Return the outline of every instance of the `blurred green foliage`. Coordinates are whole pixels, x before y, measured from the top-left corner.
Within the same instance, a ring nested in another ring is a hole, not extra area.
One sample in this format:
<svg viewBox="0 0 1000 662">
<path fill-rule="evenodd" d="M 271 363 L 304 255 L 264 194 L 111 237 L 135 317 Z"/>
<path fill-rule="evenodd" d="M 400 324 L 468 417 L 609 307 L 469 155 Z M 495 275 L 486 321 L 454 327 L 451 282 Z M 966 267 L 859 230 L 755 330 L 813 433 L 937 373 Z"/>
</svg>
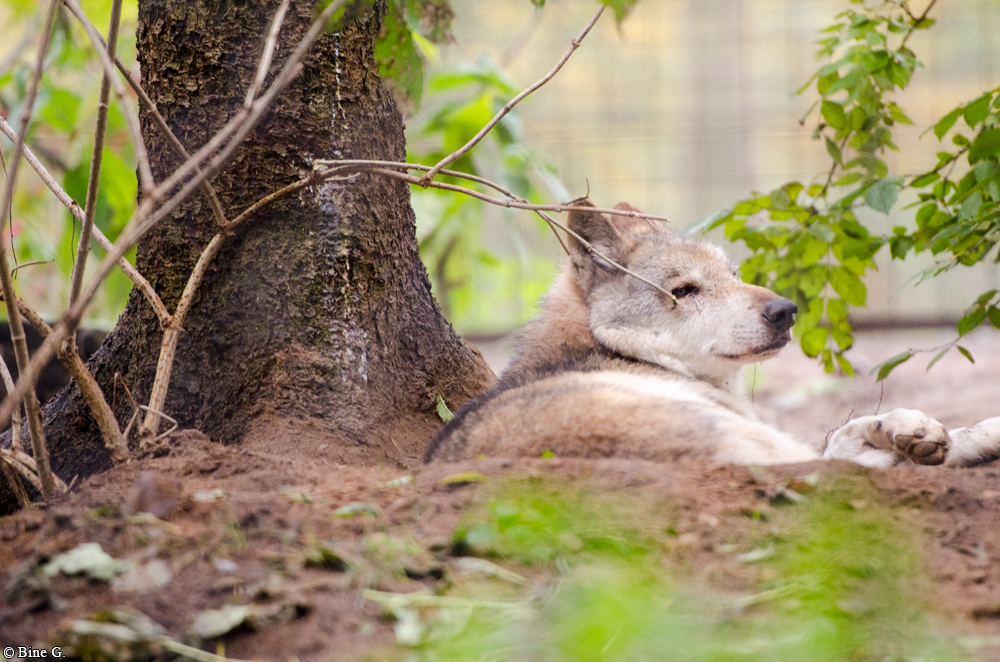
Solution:
<svg viewBox="0 0 1000 662">
<path fill-rule="evenodd" d="M 743 242 L 753 254 L 740 267 L 745 280 L 768 287 L 800 304 L 794 333 L 806 355 L 819 358 L 830 373 L 837 367 L 850 376 L 854 368 L 843 354 L 854 344 L 849 308 L 867 305 L 864 274 L 875 267 L 874 256 L 886 244 L 895 260 L 926 251 L 939 258 L 919 279 L 930 278 L 958 265 L 970 266 L 985 260 L 1000 237 L 998 221 L 1000 135 L 996 89 L 954 109 L 929 130 L 941 141 L 951 132 L 951 146 L 942 148 L 937 163 L 924 172 L 909 176 L 891 174 L 884 158 L 886 150 L 899 150 L 892 140 L 895 125 L 914 123 L 892 97 L 907 86 L 920 62 L 908 45 L 912 33 L 932 27 L 934 18 L 913 14 L 906 2 L 850 0 L 853 7 L 836 15 L 835 23 L 823 30 L 816 57 L 825 63 L 798 93 L 813 87 L 818 96 L 809 113 L 818 108 L 818 121 L 813 137 L 824 142 L 832 163 L 829 170 L 815 183 L 790 182 L 765 194 L 757 193 L 701 223 L 701 228 L 723 227 L 728 240 Z M 863 206 L 888 215 L 904 190 L 917 198 L 915 226 L 895 226 L 890 235 L 877 234 L 858 220 L 857 209 Z M 987 320 L 1000 328 L 997 289 L 978 297 L 957 326 L 959 338 Z M 875 367 L 880 380 L 913 354 L 907 351 Z M 931 361 L 931 366 L 953 346 L 970 356 L 955 340 Z M 972 135 L 952 130 L 961 118 Z"/>
<path fill-rule="evenodd" d="M 751 527 L 747 539 L 729 547 L 750 547 L 751 551 L 737 556 L 758 569 L 749 593 L 727 594 L 689 579 L 686 563 L 669 552 L 678 533 L 668 504 L 653 508 L 610 495 L 536 479 L 511 481 L 502 486 L 487 504 L 470 513 L 455 535 L 457 550 L 528 568 L 534 581 L 505 591 L 494 587 L 492 596 L 506 602 L 474 602 L 491 592 L 481 584 L 454 584 L 448 595 L 469 595 L 471 613 L 460 619 L 445 609 L 421 612 L 423 636 L 405 658 L 415 660 L 686 660 L 724 661 L 968 660 L 957 646 L 936 633 L 928 620 L 922 558 L 910 527 L 897 512 L 882 505 L 864 477 L 826 480 L 802 504 L 772 508 L 768 527 Z"/>
<path fill-rule="evenodd" d="M 539 296 L 547 289 L 555 270 L 551 260 L 535 256 L 528 246 L 548 231 L 543 220 L 534 220 L 523 211 L 496 208 L 461 193 L 413 186 L 410 195 L 417 217 L 417 234 L 422 258 L 427 266 L 436 296 L 449 320 L 461 331 L 495 332 L 508 330 L 524 321 Z M 497 64 L 483 57 L 480 61 L 433 73 L 428 83 L 423 110 L 408 127 L 408 161 L 432 166 L 471 140 L 519 89 L 508 81 Z M 485 178 L 531 202 L 540 203 L 563 191 L 548 163 L 524 143 L 516 113 L 512 111 L 473 149 L 449 165 L 449 169 Z M 471 188 L 493 197 L 501 197 L 495 190 L 456 177 L 438 176 L 439 181 Z M 487 247 L 506 244 L 506 255 Z"/>
<path fill-rule="evenodd" d="M 31 149 L 72 198 L 83 204 L 87 185 L 102 70 L 81 27 L 66 13 L 58 14 L 27 140 Z M 52 195 L 30 168 L 22 164 L 5 238 L 13 241 L 17 263 L 44 261 L 18 271 L 15 283 L 20 293 L 46 317 L 53 318 L 61 313 L 68 299 L 69 282 L 80 226 Z M 133 150 L 121 110 L 112 102 L 109 113 L 95 223 L 113 242 L 135 209 L 137 185 Z M 2 57 L 7 65 L 0 73 L 0 108 L 16 130 L 34 58 L 40 5 L 24 0 L 5 0 L 0 6 L 0 18 L 11 35 L 17 35 Z M 89 313 L 89 324 L 110 328 L 123 307 L 132 284 L 122 272 L 113 272 Z M 125 62 L 134 60 L 134 31 L 137 6 L 133 3 L 125 6 L 119 55 Z M 111 0 L 88 0 L 81 3 L 97 25 L 108 25 Z M 104 253 L 94 242 L 91 260 L 98 261 Z M 6 155 L 11 144 L 4 136 L 0 139 Z"/>
</svg>

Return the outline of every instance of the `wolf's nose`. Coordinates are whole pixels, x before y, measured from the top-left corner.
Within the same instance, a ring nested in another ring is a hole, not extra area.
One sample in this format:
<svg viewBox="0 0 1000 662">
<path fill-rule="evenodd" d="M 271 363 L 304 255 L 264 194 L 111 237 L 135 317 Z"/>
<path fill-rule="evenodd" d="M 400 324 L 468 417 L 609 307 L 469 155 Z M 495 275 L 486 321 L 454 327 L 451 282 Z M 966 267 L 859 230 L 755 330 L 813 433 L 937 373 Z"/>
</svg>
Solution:
<svg viewBox="0 0 1000 662">
<path fill-rule="evenodd" d="M 794 323 L 794 316 L 798 309 L 797 305 L 790 300 L 783 298 L 778 298 L 768 302 L 764 307 L 763 312 L 763 318 L 770 326 L 779 330 L 784 331 L 790 328 Z"/>
</svg>

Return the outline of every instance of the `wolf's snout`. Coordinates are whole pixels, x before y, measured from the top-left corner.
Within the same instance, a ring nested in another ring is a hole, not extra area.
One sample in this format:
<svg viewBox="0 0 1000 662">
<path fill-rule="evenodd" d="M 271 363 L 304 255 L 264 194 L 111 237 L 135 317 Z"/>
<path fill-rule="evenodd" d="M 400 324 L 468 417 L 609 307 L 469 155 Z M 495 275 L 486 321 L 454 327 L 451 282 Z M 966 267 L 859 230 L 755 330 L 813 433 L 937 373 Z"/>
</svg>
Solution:
<svg viewBox="0 0 1000 662">
<path fill-rule="evenodd" d="M 770 301 L 764 306 L 763 317 L 769 326 L 780 331 L 785 331 L 792 327 L 794 323 L 794 316 L 798 309 L 797 305 L 790 300 L 783 298 L 779 298 Z"/>
</svg>

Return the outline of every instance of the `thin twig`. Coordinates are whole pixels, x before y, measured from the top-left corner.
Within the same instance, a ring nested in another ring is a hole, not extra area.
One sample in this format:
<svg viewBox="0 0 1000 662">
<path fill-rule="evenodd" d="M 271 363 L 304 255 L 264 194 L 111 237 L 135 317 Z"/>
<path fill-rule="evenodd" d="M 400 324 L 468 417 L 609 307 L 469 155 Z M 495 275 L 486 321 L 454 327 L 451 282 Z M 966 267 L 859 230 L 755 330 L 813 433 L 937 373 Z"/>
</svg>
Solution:
<svg viewBox="0 0 1000 662">
<path fill-rule="evenodd" d="M 0 426 L 10 420 L 14 402 L 23 397 L 38 379 L 42 369 L 64 339 L 75 330 L 85 310 L 116 263 L 132 245 L 190 195 L 194 189 L 218 171 L 257 123 L 278 94 L 287 87 L 302 68 L 301 61 L 312 44 L 319 36 L 332 14 L 340 8 L 346 0 L 338 0 L 329 5 L 312 25 L 264 95 L 254 102 L 250 110 L 243 109 L 198 152 L 182 165 L 150 195 L 146 196 L 80 297 L 64 314 L 49 336 L 36 351 L 34 357 L 23 371 L 19 368 L 20 375 L 14 391 L 0 403 Z M 179 191 L 152 214 L 152 200 L 164 191 L 170 191 L 215 151 L 219 150 L 202 171 L 192 177 Z"/>
<path fill-rule="evenodd" d="M 99 386 L 77 350 L 75 342 L 66 342 L 60 348 L 57 355 L 81 391 L 101 432 L 102 438 L 113 462 L 117 464 L 127 461 L 130 456 L 125 438 L 121 432 L 114 414 L 107 402 Z M 51 327 L 32 309 L 22 300 L 18 298 L 18 309 L 44 339 L 52 332 Z"/>
<path fill-rule="evenodd" d="M 426 185 L 444 167 L 462 156 L 482 140 L 484 136 L 498 124 L 502 119 L 516 104 L 541 87 L 554 77 L 578 47 L 603 13 L 606 6 L 602 3 L 594 16 L 579 36 L 572 41 L 570 47 L 563 56 L 545 76 L 513 98 L 465 145 L 443 159 L 426 173 L 422 180 L 422 185 Z"/>
<path fill-rule="evenodd" d="M 11 446 L 13 450 L 23 451 L 23 446 L 21 438 L 21 426 L 20 407 L 16 407 L 12 416 L 12 427 Z M 5 360 L 0 354 L 0 378 L 2 378 L 6 392 L 9 393 L 14 390 L 14 381 Z"/>
<path fill-rule="evenodd" d="M 5 213 L 12 202 L 18 169 L 24 147 L 24 138 L 30 123 L 52 32 L 52 27 L 59 0 L 50 0 L 39 45 L 37 59 L 27 89 L 21 112 L 19 138 L 15 143 L 9 171 L 0 200 L 0 216 L 7 217 Z M 23 399 L 28 422 L 33 454 L 37 458 L 43 498 L 49 503 L 54 496 L 56 488 L 55 480 L 49 462 L 49 456 L 43 433 L 40 406 L 33 388 L 24 389 L 18 396 L 16 387 L 6 398 L 12 401 L 11 410 Z M 19 375 L 23 375 L 29 367 L 30 362 L 23 325 L 17 306 L 9 303 L 16 300 L 11 272 L 9 268 L 5 243 L 0 238 L 0 290 L 8 303 L 7 308 L 8 319 Z"/>
<path fill-rule="evenodd" d="M 54 258 L 49 260 L 37 260 L 19 264 L 11 270 L 12 276 L 19 270 L 26 267 L 34 266 L 52 263 L 54 262 Z"/>
<path fill-rule="evenodd" d="M 28 505 L 29 501 L 28 495 L 17 474 L 17 470 L 14 467 L 14 461 L 8 458 L 4 455 L 0 455 L 0 468 L 18 504 L 18 508 L 23 509 Z"/>
<path fill-rule="evenodd" d="M 177 345 L 184 320 L 208 266 L 217 254 L 223 242 L 222 233 L 215 236 L 204 249 L 187 282 L 170 324 L 165 330 L 161 345 L 154 382 L 151 391 L 147 415 L 140 429 L 140 442 L 143 446 L 157 435 L 160 419 L 167 416 L 161 413 L 164 408 Z"/>
<path fill-rule="evenodd" d="M 36 472 L 23 461 L 21 455 L 30 459 L 26 454 L 12 451 L 0 448 L 0 461 L 4 462 L 28 481 L 34 489 L 41 493 L 42 491 L 42 484 Z"/>
<path fill-rule="evenodd" d="M 289 5 L 289 0 L 283 0 L 273 19 L 269 32 L 266 38 L 262 55 L 254 82 L 248 91 L 244 104 L 244 108 L 249 108 L 264 84 L 277 43 L 277 38 Z"/>
<path fill-rule="evenodd" d="M 82 24 L 98 56 L 118 99 L 133 145 L 138 167 L 140 183 L 144 195 L 154 195 L 155 187 L 148 154 L 143 140 L 137 114 L 128 98 L 125 90 L 115 73 L 115 66 L 104 45 L 103 39 L 90 21 L 85 19 L 86 14 L 77 0 L 62 0 Z"/>
<path fill-rule="evenodd" d="M 121 383 L 127 397 L 133 409 L 133 413 L 122 435 L 127 439 L 133 425 L 138 418 L 141 412 L 140 408 L 127 385 L 119 372 L 116 372 L 114 378 L 115 384 Z"/>
<path fill-rule="evenodd" d="M 931 0 L 923 13 L 918 18 L 914 19 L 911 28 L 903 38 L 899 48 L 902 49 L 911 35 L 916 31 L 917 27 L 927 16 L 938 0 Z M 903 7 L 912 19 L 914 17 L 904 2 Z"/>
<path fill-rule="evenodd" d="M 72 269 L 69 302 L 74 302 L 79 295 L 85 270 L 97 205 L 97 196 L 100 184 L 100 176 L 103 154 L 111 84 L 111 78 L 115 76 L 113 67 L 103 73 L 99 98 L 98 109 L 88 184 L 85 200 L 85 214 L 82 224 L 76 259 Z M 112 0 L 111 12 L 107 43 L 107 52 L 110 58 L 115 58 L 121 14 L 122 0 Z"/>
<path fill-rule="evenodd" d="M 372 168 L 369 172 L 395 178 L 413 184 L 466 194 L 477 199 L 504 207 L 513 206 L 510 201 L 496 199 L 467 188 L 435 181 L 425 183 L 420 178 L 394 170 Z M 670 292 L 658 285 L 621 265 L 600 251 L 580 235 L 547 215 L 541 215 L 547 222 L 562 230 L 574 238 L 590 252 L 603 260 L 613 267 L 661 292 L 677 304 L 677 298 Z M 597 209 L 592 207 L 569 206 L 565 209 L 591 212 Z M 628 213 L 611 209 L 609 213 L 617 215 L 626 215 Z M 532 209 L 539 212 L 544 206 L 531 206 L 539 209 Z"/>
<path fill-rule="evenodd" d="M 179 425 L 177 420 L 162 412 L 145 405 L 140 405 L 140 409 L 144 410 L 150 415 L 154 415 L 160 418 L 168 420 L 173 426 L 165 432 L 152 439 L 150 443 L 154 443 L 168 436 L 178 429 Z"/>
<path fill-rule="evenodd" d="M 61 203 L 66 207 L 75 218 L 82 221 L 85 215 L 84 211 L 77 202 L 67 194 L 29 148 L 26 144 L 24 150 L 24 158 Z M 166 326 L 170 319 L 170 315 L 162 301 L 151 285 L 123 255 L 117 263 L 151 304 L 162 326 Z M 96 225 L 93 228 L 93 238 L 106 252 L 111 250 L 112 244 Z M 19 140 L 17 132 L 0 116 L 0 129 L 13 143 Z"/>
<path fill-rule="evenodd" d="M 564 212 L 579 209 L 572 205 L 545 205 L 528 203 L 500 185 L 481 177 L 462 172 L 442 169 L 437 173 L 483 184 L 511 198 L 508 202 L 494 198 L 485 201 L 501 206 L 532 211 L 545 211 Z M 316 159 L 313 164 L 331 166 L 334 170 L 318 170 L 319 177 L 338 174 L 344 170 L 364 172 L 382 168 L 396 168 L 430 172 L 432 168 L 422 164 L 403 162 L 351 159 L 347 160 L 334 160 Z M 622 216 L 666 222 L 672 222 L 669 217 L 611 208 L 595 208 L 591 211 Z M 462 189 L 463 192 L 469 189 Z"/>
</svg>

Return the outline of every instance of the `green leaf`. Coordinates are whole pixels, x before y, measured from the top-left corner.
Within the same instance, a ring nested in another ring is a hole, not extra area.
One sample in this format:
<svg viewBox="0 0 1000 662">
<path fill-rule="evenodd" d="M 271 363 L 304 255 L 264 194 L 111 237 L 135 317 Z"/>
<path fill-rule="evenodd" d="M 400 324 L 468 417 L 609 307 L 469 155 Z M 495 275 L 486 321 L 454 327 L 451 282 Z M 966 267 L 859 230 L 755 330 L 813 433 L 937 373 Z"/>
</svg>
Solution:
<svg viewBox="0 0 1000 662">
<path fill-rule="evenodd" d="M 908 360 L 914 355 L 912 351 L 906 351 L 895 356 L 882 363 L 878 364 L 872 369 L 870 374 L 875 374 L 877 371 L 877 381 L 882 381 L 898 366 Z"/>
<path fill-rule="evenodd" d="M 843 164 L 843 159 L 841 150 L 834 141 L 827 137 L 825 139 L 827 151 L 831 157 L 839 164 Z"/>
<path fill-rule="evenodd" d="M 852 172 L 845 175 L 838 179 L 834 184 L 836 186 L 844 186 L 849 185 L 858 181 L 864 178 L 863 174 L 859 172 Z"/>
<path fill-rule="evenodd" d="M 961 354 L 972 363 L 975 363 L 974 359 L 970 352 L 965 348 L 961 346 L 955 346 Z"/>
<path fill-rule="evenodd" d="M 895 182 L 887 179 L 876 181 L 866 192 L 864 196 L 866 204 L 871 208 L 884 214 L 888 215 L 892 207 L 898 198 L 899 188 Z"/>
<path fill-rule="evenodd" d="M 828 329 L 821 327 L 813 327 L 804 333 L 800 339 L 800 345 L 804 353 L 808 356 L 814 358 L 823 350 L 826 344 L 828 336 Z"/>
<path fill-rule="evenodd" d="M 787 191 L 783 189 L 777 189 L 770 194 L 770 198 L 772 207 L 780 211 L 787 210 L 791 204 L 791 200 Z"/>
<path fill-rule="evenodd" d="M 952 346 L 948 346 L 943 349 L 931 360 L 927 366 L 926 371 L 928 371 L 942 358 L 949 352 Z"/>
<path fill-rule="evenodd" d="M 989 306 L 987 312 L 987 316 L 991 324 L 996 328 L 1000 329 L 1000 310 L 994 306 Z"/>
<path fill-rule="evenodd" d="M 833 101 L 823 100 L 821 107 L 821 113 L 828 125 L 837 130 L 843 130 L 847 125 L 847 119 L 846 114 L 842 105 Z"/>
<path fill-rule="evenodd" d="M 807 229 L 810 235 L 828 244 L 833 243 L 836 238 L 836 235 L 832 228 L 824 223 L 820 222 L 816 222 L 809 225 Z"/>
<path fill-rule="evenodd" d="M 989 112 L 990 103 L 992 99 L 992 93 L 986 93 L 964 107 L 963 116 L 965 121 L 970 128 L 974 128 L 985 119 Z"/>
<path fill-rule="evenodd" d="M 857 275 L 852 273 L 844 267 L 833 267 L 830 272 L 830 284 L 842 299 L 849 304 L 857 306 L 865 306 L 867 291 L 865 286 Z"/>
<path fill-rule="evenodd" d="M 821 356 L 821 359 L 823 363 L 825 372 L 829 373 L 833 373 L 834 371 L 833 355 L 831 349 L 824 349 Z"/>
<path fill-rule="evenodd" d="M 612 9 L 615 15 L 616 21 L 620 24 L 625 17 L 634 5 L 638 3 L 638 0 L 601 0 L 601 2 Z"/>
<path fill-rule="evenodd" d="M 853 365 L 844 357 L 842 353 L 838 352 L 835 357 L 839 366 L 844 374 L 849 377 L 855 377 L 855 371 Z"/>
<path fill-rule="evenodd" d="M 920 188 L 928 185 L 936 181 L 941 177 L 937 172 L 932 172 L 918 177 L 911 182 L 911 186 L 915 188 Z"/>
<path fill-rule="evenodd" d="M 381 31 L 375 45 L 374 51 L 380 77 L 389 81 L 403 99 L 412 102 L 413 106 L 418 106 L 422 95 L 424 83 L 424 67 L 423 62 L 406 19 L 404 9 L 398 0 L 392 0 L 383 20 Z"/>
<path fill-rule="evenodd" d="M 975 307 L 960 319 L 957 325 L 958 332 L 961 337 L 965 335 L 979 326 L 984 322 L 987 316 L 987 312 L 985 308 L 981 307 Z"/>
<path fill-rule="evenodd" d="M 935 124 L 933 130 L 936 136 L 940 139 L 950 130 L 957 120 L 963 113 L 963 107 L 958 107 L 951 111 Z"/>
<path fill-rule="evenodd" d="M 890 102 L 888 106 L 891 118 L 899 123 L 904 124 L 912 125 L 913 123 L 912 119 L 908 117 L 904 111 L 897 104 Z"/>
<path fill-rule="evenodd" d="M 974 163 L 982 159 L 995 157 L 1000 155 L 1000 129 L 992 128 L 983 131 L 975 138 L 969 151 L 969 162 Z"/>
<path fill-rule="evenodd" d="M 78 117 L 81 101 L 80 97 L 64 89 L 54 88 L 49 91 L 49 97 L 47 103 L 40 108 L 39 119 L 48 125 L 60 131 L 68 133 L 74 130 Z"/>
<path fill-rule="evenodd" d="M 445 423 L 447 423 L 453 419 L 454 415 L 440 394 L 438 393 L 436 403 L 436 411 L 440 419 Z"/>
</svg>

